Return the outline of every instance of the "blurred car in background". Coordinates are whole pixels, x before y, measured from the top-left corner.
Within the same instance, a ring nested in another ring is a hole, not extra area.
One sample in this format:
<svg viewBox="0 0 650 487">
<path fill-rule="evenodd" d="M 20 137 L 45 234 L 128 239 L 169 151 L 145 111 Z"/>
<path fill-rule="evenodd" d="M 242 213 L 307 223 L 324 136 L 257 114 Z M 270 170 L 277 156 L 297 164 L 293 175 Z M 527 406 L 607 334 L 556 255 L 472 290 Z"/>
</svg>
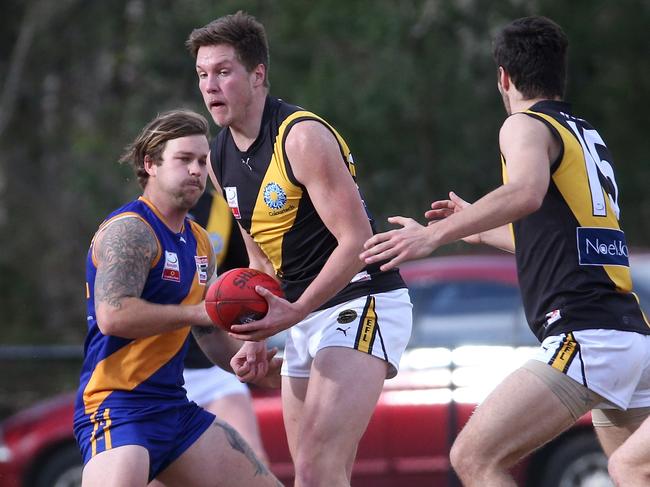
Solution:
<svg viewBox="0 0 650 487">
<path fill-rule="evenodd" d="M 413 303 L 414 323 L 412 338 L 402 360 L 397 378 L 387 381 L 367 430 L 360 444 L 353 472 L 353 485 L 359 487 L 460 486 L 450 466 L 448 449 L 476 406 L 504 376 L 530 357 L 539 344 L 525 322 L 517 281 L 514 257 L 507 255 L 435 257 L 402 265 L 402 273 L 409 285 Z M 70 487 L 80 485 L 81 471 L 80 456 L 71 431 L 73 395 L 69 394 L 42 402 L 11 417 L 0 424 L 0 484 L 4 487 Z M 513 472 L 519 484 L 528 487 L 606 487 L 612 485 L 607 473 L 607 462 L 596 440 L 590 420 L 587 414 L 573 427 L 523 461 Z M 254 404 L 272 471 L 285 483 L 293 482 L 293 470 L 285 434 L 278 391 L 254 391 Z M 650 254 L 633 259 L 635 285 L 642 303 L 650 304 Z"/>
</svg>

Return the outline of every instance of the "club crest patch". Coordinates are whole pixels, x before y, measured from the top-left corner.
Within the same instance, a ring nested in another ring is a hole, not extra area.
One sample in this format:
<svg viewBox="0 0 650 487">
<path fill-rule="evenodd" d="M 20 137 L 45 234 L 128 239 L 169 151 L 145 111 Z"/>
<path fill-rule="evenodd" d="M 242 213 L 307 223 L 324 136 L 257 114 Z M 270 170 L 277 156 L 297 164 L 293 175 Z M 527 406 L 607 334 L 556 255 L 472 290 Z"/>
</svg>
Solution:
<svg viewBox="0 0 650 487">
<path fill-rule="evenodd" d="M 264 201 L 267 206 L 273 210 L 277 210 L 282 209 L 285 205 L 287 201 L 287 197 L 285 192 L 280 186 L 280 185 L 274 182 L 270 182 L 265 186 L 263 194 Z"/>
</svg>

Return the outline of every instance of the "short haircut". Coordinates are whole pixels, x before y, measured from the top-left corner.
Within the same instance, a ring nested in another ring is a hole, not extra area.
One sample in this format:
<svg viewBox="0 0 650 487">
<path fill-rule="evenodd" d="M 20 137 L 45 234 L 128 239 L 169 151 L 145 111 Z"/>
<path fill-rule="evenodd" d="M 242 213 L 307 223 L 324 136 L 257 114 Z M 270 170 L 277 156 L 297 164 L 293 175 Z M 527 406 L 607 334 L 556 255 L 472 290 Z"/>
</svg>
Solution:
<svg viewBox="0 0 650 487">
<path fill-rule="evenodd" d="M 566 81 L 568 39 L 561 27 L 551 20 L 545 17 L 525 17 L 513 21 L 500 30 L 493 41 L 493 53 L 496 64 L 507 72 L 518 91 L 527 99 L 564 97 Z"/>
<path fill-rule="evenodd" d="M 239 60 L 250 74 L 260 63 L 266 67 L 264 85 L 268 87 L 269 53 L 269 48 L 264 26 L 252 16 L 239 10 L 237 13 L 221 17 L 200 28 L 194 29 L 187 40 L 186 45 L 192 55 L 196 58 L 199 48 L 203 46 L 220 45 L 229 45 L 233 47 Z"/>
<path fill-rule="evenodd" d="M 162 155 L 167 141 L 193 135 L 204 135 L 208 140 L 209 136 L 209 126 L 207 120 L 201 115 L 192 111 L 183 109 L 177 109 L 162 113 L 146 125 L 132 143 L 127 146 L 119 161 L 131 165 L 140 185 L 144 189 L 148 181 L 149 176 L 144 167 L 144 156 L 149 156 L 158 166 L 162 160 Z"/>
</svg>

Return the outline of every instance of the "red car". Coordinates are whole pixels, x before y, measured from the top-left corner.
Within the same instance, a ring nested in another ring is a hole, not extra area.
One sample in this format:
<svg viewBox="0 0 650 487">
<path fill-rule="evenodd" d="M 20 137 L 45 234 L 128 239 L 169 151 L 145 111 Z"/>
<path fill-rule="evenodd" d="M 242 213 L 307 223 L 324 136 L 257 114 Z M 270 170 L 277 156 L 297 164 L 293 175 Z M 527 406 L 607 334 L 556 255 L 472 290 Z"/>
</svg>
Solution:
<svg viewBox="0 0 650 487">
<path fill-rule="evenodd" d="M 460 486 L 450 467 L 448 456 L 451 444 L 477 404 L 505 375 L 529 357 L 538 343 L 525 323 L 517 282 L 514 260 L 510 255 L 487 256 L 437 257 L 403 265 L 402 273 L 409 285 L 414 306 L 414 326 L 412 338 L 397 378 L 387 381 L 374 414 L 359 448 L 353 474 L 353 486 L 379 487 Z M 73 398 L 71 394 L 44 401 L 9 418 L 0 424 L 0 484 L 4 487 L 59 487 L 79 485 L 81 475 L 80 456 L 71 431 Z M 528 487 L 601 486 L 611 485 L 607 472 L 607 462 L 595 438 L 589 417 L 585 416 L 571 429 L 535 453 L 519 465 L 514 473 L 519 483 Z M 277 391 L 254 391 L 254 404 L 273 472 L 286 484 L 293 482 L 293 471 L 283 425 L 280 399 Z M 643 303 L 650 303 L 650 259 L 650 254 L 633 263 L 640 272 L 634 279 Z"/>
</svg>

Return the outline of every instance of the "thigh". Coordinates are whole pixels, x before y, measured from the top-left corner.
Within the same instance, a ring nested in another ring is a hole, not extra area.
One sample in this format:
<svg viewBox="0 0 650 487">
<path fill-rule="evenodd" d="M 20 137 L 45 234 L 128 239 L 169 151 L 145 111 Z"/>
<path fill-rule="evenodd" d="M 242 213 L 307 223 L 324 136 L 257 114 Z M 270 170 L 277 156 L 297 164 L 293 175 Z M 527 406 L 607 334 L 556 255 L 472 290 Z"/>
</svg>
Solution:
<svg viewBox="0 0 650 487">
<path fill-rule="evenodd" d="M 508 376 L 486 399 L 477 409 L 460 434 L 458 440 L 471 450 L 472 456 L 476 458 L 487 458 L 505 467 L 510 467 L 523 457 L 552 439 L 572 425 L 574 420 L 570 411 L 542 380 L 526 369 L 520 368 Z"/>
<path fill-rule="evenodd" d="M 295 462 L 296 456 L 296 449 L 298 438 L 299 425 L 302 414 L 308 386 L 308 379 L 299 377 L 285 377 L 282 378 L 282 385 L 281 389 L 284 424 L 290 451 L 292 457 Z"/>
<path fill-rule="evenodd" d="M 132 486 L 147 486 L 149 471 L 149 453 L 144 447 L 135 445 L 127 445 L 104 451 L 91 458 L 83 469 L 82 482 L 82 487 L 91 487 Z"/>
<path fill-rule="evenodd" d="M 632 408 L 627 410 L 609 409 L 594 409 L 592 412 L 592 420 L 600 442 L 608 457 L 629 438 L 639 427 L 649 415 L 650 411 L 650 407 L 644 407 L 642 408 Z"/>
<path fill-rule="evenodd" d="M 266 460 L 266 455 L 260 437 L 259 429 L 250 394 L 235 393 L 223 396 L 207 405 L 206 409 L 214 414 L 220 419 L 229 424 L 240 433 L 244 440 L 251 446 L 253 450 L 260 459 Z"/>
<path fill-rule="evenodd" d="M 617 451 L 617 455 L 622 454 L 628 459 L 627 463 L 631 463 L 635 465 L 642 465 L 646 468 L 650 468 L 650 419 L 646 419 L 636 430 L 620 447 Z"/>
<path fill-rule="evenodd" d="M 276 486 L 280 485 L 264 464 L 257 458 L 250 447 L 232 427 L 216 419 L 213 424 L 177 459 L 168 466 L 157 478 L 168 487 L 184 487 L 190 485 L 194 487 L 253 487 Z"/>
<path fill-rule="evenodd" d="M 387 362 L 376 357 L 356 350 L 342 347 L 330 347 L 319 350 L 313 364 L 306 396 L 299 424 L 300 454 L 308 451 L 307 456 L 316 455 L 325 450 L 335 460 L 347 462 L 354 455 L 358 443 L 366 428 L 382 389 L 388 366 Z"/>
</svg>

